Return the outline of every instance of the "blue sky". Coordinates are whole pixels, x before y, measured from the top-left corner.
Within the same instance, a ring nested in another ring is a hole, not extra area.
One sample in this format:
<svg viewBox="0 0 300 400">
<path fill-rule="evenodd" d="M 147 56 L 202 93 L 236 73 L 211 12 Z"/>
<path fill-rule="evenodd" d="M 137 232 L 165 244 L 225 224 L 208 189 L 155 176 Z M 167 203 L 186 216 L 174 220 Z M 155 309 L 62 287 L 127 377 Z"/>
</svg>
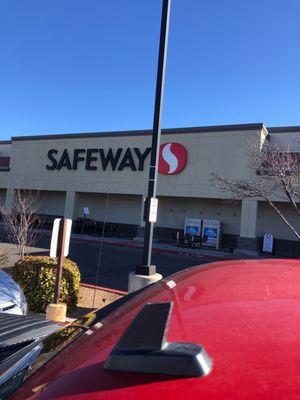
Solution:
<svg viewBox="0 0 300 400">
<path fill-rule="evenodd" d="M 161 0 L 0 0 L 0 140 L 10 136 L 116 130 L 148 129 L 152 126 L 161 8 Z M 267 126 L 300 125 L 300 23 L 300 0 L 173 0 L 172 5 L 165 95 L 163 114 L 163 127 L 178 127 L 259 122 L 264 122 Z"/>
</svg>

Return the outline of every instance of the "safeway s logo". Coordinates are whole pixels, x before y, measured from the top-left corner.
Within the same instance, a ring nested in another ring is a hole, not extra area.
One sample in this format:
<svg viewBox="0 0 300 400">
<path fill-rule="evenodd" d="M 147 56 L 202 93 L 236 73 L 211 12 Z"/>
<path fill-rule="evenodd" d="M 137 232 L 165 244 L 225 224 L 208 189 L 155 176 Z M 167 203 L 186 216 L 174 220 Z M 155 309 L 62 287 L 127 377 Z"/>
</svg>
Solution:
<svg viewBox="0 0 300 400">
<path fill-rule="evenodd" d="M 178 143 L 167 143 L 160 146 L 159 161 L 158 169 L 159 173 L 167 175 L 176 174 L 180 172 L 185 168 L 187 161 L 187 152 L 184 146 Z"/>
</svg>

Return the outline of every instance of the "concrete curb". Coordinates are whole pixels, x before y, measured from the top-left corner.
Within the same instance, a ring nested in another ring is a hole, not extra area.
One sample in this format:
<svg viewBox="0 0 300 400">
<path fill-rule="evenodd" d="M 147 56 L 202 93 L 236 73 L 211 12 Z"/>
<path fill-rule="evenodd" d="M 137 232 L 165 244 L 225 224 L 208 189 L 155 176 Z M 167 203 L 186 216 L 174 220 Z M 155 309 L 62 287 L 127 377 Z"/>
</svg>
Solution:
<svg viewBox="0 0 300 400">
<path fill-rule="evenodd" d="M 109 288 L 97 285 L 82 283 L 80 283 L 80 286 L 93 289 L 106 291 L 106 292 L 118 294 L 123 295 L 127 295 L 128 293 L 128 292 L 116 289 Z"/>
<path fill-rule="evenodd" d="M 173 248 L 175 249 L 155 247 L 154 243 L 153 249 L 153 253 L 162 254 L 175 254 L 183 256 L 192 257 L 219 259 L 223 260 L 224 259 L 234 259 L 230 253 L 226 254 L 205 254 L 197 252 L 189 251 L 183 251 L 180 249 Z M 106 238 L 93 239 L 89 237 L 80 237 L 73 234 L 72 233 L 71 238 L 73 240 L 96 244 L 102 243 L 107 244 L 118 247 L 123 247 L 137 249 L 142 249 L 143 245 L 138 243 L 134 243 L 126 241 L 127 242 L 117 242 L 113 240 L 110 240 Z M 41 235 L 51 236 L 51 232 L 41 232 Z"/>
<path fill-rule="evenodd" d="M 155 247 L 154 243 L 153 251 L 154 253 L 163 254 L 176 254 L 184 256 L 204 258 L 217 258 L 222 259 L 226 258 L 230 259 L 235 258 L 230 254 L 219 255 L 217 254 L 206 254 L 190 251 L 183 251 L 180 249 L 171 249 Z M 118 247 L 136 248 L 140 249 L 144 248 L 142 244 L 127 242 L 121 243 L 123 242 L 118 242 L 112 241 L 105 239 L 100 239 L 80 238 L 72 235 L 72 239 L 80 241 L 84 241 L 88 243 L 92 243 L 96 244 L 101 242 L 101 241 L 105 244 L 109 244 Z"/>
<path fill-rule="evenodd" d="M 129 248 L 142 249 L 143 247 L 142 245 L 138 244 L 134 244 L 127 242 L 126 243 L 116 242 L 110 241 L 105 239 L 101 240 L 97 240 L 73 237 L 71 238 L 80 241 L 84 241 L 88 243 L 94 243 L 96 244 L 101 242 L 101 241 L 105 244 L 109 244 L 113 246 L 120 247 L 125 247 Z M 188 252 L 183 252 L 179 250 L 174 249 L 169 249 L 157 248 L 153 247 L 153 252 L 155 253 L 162 254 L 174 254 L 190 256 L 202 258 L 207 257 L 201 254 Z M 213 256 L 207 256 L 210 257 L 215 257 Z"/>
</svg>

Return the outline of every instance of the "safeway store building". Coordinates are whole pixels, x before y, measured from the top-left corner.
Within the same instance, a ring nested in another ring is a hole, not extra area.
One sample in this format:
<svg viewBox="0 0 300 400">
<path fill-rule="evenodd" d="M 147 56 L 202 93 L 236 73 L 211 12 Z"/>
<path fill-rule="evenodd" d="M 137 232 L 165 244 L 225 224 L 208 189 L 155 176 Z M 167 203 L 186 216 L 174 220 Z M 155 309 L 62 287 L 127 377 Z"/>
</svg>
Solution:
<svg viewBox="0 0 300 400">
<path fill-rule="evenodd" d="M 110 234 L 122 234 L 130 237 L 141 236 L 143 231 L 143 204 L 147 191 L 151 138 L 151 131 L 131 131 L 127 132 L 113 132 L 16 137 L 9 141 L 0 141 L 0 200 L 9 206 L 12 202 L 15 188 L 39 192 L 39 213 L 48 216 L 64 216 L 76 220 L 83 217 L 84 208 L 88 208 L 89 213 L 88 218 L 100 226 L 104 222 L 111 227 Z M 300 152 L 299 141 L 294 140 L 300 137 L 300 127 L 288 127 L 268 128 L 261 124 L 250 124 L 169 129 L 162 131 L 158 184 L 158 194 L 159 204 L 155 235 L 158 240 L 174 241 L 175 233 L 183 230 L 185 218 L 220 220 L 222 225 L 221 247 L 232 249 L 238 248 L 250 251 L 260 250 L 262 235 L 270 231 L 275 237 L 275 253 L 296 256 L 300 254 L 299 244 L 277 215 L 261 200 L 245 200 L 235 203 L 229 202 L 225 195 L 217 189 L 212 179 L 212 173 L 217 173 L 236 178 L 249 178 L 253 172 L 249 169 L 246 154 L 249 140 L 262 142 L 268 140 L 280 143 L 293 143 L 293 151 Z M 280 207 L 291 219 L 295 219 L 287 203 L 280 203 Z"/>
</svg>

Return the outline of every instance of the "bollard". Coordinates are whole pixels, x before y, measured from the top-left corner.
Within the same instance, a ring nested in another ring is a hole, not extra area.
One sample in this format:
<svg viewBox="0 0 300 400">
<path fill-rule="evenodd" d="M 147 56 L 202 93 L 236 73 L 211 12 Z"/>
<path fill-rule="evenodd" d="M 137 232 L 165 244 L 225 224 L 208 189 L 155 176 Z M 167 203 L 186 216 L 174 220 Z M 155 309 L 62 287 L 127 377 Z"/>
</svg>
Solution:
<svg viewBox="0 0 300 400">
<path fill-rule="evenodd" d="M 46 315 L 46 319 L 55 322 L 65 322 L 66 320 L 66 314 L 67 308 L 66 304 L 62 303 L 57 303 L 59 304 L 53 303 L 52 303 L 47 306 Z"/>
</svg>

